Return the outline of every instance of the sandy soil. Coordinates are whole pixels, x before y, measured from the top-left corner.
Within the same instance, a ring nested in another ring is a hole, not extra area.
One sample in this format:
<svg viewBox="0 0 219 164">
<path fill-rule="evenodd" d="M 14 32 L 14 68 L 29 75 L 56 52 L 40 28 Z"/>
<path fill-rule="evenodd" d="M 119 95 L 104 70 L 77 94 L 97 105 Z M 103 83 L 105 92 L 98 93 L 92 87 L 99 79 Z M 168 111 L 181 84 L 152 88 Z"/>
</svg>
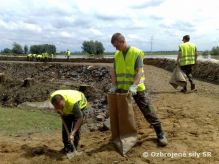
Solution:
<svg viewBox="0 0 219 164">
<path fill-rule="evenodd" d="M 155 134 L 143 117 L 139 110 L 135 105 L 135 112 L 138 129 L 138 136 L 139 140 L 135 147 L 127 154 L 127 157 L 123 157 L 119 154 L 111 143 L 109 143 L 110 135 L 110 131 L 102 132 L 86 132 L 82 133 L 81 144 L 79 150 L 83 152 L 83 155 L 74 157 L 72 161 L 68 160 L 65 155 L 61 155 L 59 151 L 62 147 L 60 131 L 53 132 L 55 134 L 32 134 L 21 136 L 0 137 L 0 155 L 1 163 L 60 163 L 108 163 L 159 163 L 196 164 L 209 163 L 214 164 L 219 163 L 219 96 L 219 86 L 201 81 L 196 81 L 198 91 L 184 94 L 172 88 L 168 83 L 171 73 L 159 68 L 145 65 L 146 85 L 151 93 L 153 102 L 157 108 L 157 112 L 162 122 L 164 129 L 169 141 L 169 145 L 167 147 L 161 148 L 156 145 L 156 139 Z M 165 153 L 176 153 L 174 158 L 161 156 Z M 143 152 L 145 156 L 148 152 L 148 157 L 143 157 Z M 204 152 L 209 152 L 208 154 Z"/>
</svg>

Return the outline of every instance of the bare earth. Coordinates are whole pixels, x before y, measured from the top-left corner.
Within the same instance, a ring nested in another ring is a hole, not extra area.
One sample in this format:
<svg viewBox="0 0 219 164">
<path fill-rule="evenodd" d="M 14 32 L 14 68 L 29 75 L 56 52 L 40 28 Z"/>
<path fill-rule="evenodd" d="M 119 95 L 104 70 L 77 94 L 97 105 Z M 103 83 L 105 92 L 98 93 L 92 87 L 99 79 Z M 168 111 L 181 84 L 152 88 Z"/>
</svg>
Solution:
<svg viewBox="0 0 219 164">
<path fill-rule="evenodd" d="M 113 145 L 109 143 L 110 137 L 110 131 L 102 132 L 83 132 L 81 138 L 79 151 L 84 153 L 80 156 L 75 156 L 71 162 L 65 156 L 60 154 L 59 151 L 62 147 L 60 131 L 57 131 L 52 134 L 32 134 L 21 136 L 0 137 L 0 163 L 20 163 L 24 164 L 35 163 L 83 163 L 139 163 L 159 163 L 188 164 L 205 163 L 214 164 L 219 163 L 219 86 L 196 80 L 198 92 L 191 92 L 184 94 L 172 88 L 168 83 L 171 73 L 157 67 L 145 65 L 146 85 L 151 93 L 153 102 L 157 108 L 157 112 L 161 120 L 167 137 L 169 141 L 169 145 L 163 148 L 157 147 L 155 134 L 143 117 L 139 110 L 135 105 L 135 111 L 138 128 L 139 140 L 137 144 L 127 155 L 127 157 L 122 157 L 116 150 Z M 172 157 L 164 153 L 175 153 Z"/>
</svg>

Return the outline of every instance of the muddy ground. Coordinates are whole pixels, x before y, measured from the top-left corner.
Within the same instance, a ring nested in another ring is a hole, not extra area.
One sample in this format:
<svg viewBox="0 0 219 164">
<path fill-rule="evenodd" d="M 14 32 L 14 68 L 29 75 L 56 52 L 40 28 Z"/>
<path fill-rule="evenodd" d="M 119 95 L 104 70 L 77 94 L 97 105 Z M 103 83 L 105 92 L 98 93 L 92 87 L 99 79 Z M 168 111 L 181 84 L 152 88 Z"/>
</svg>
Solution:
<svg viewBox="0 0 219 164">
<path fill-rule="evenodd" d="M 56 131 L 53 135 L 43 134 L 31 134 L 24 136 L 13 136 L 7 137 L 1 136 L 0 145 L 0 155 L 1 163 L 71 163 L 69 162 L 78 163 L 134 163 L 173 163 L 182 164 L 186 163 L 190 164 L 203 163 L 219 163 L 219 116 L 219 89 L 218 85 L 208 83 L 201 81 L 196 81 L 197 87 L 197 92 L 191 92 L 184 94 L 172 88 L 168 83 L 171 73 L 162 69 L 153 66 L 145 65 L 144 70 L 145 68 L 146 84 L 150 93 L 151 93 L 153 102 L 157 109 L 157 112 L 160 118 L 169 141 L 169 145 L 163 148 L 157 147 L 156 142 L 155 134 L 143 117 L 138 108 L 135 105 L 135 115 L 138 127 L 138 142 L 134 148 L 130 150 L 126 157 L 122 157 L 116 150 L 110 142 L 110 131 L 96 131 L 92 132 L 86 131 L 82 134 L 79 151 L 84 153 L 80 156 L 75 157 L 72 161 L 68 161 L 65 156 L 61 155 L 59 151 L 62 147 L 60 131 Z M 168 157 L 154 156 L 166 152 L 173 153 L 184 153 L 185 157 Z M 141 156 L 144 152 L 148 153 L 148 157 Z M 205 152 L 209 152 L 208 157 L 204 157 Z M 101 84 L 98 79 L 95 84 Z M 201 153 L 198 158 L 197 153 Z"/>
</svg>

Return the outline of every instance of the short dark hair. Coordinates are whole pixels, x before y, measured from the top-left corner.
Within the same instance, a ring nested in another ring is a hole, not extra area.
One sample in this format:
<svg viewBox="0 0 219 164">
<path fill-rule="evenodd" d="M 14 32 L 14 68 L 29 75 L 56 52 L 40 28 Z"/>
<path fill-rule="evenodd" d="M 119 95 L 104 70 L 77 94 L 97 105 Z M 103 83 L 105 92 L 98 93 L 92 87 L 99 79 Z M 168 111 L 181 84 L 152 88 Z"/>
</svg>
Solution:
<svg viewBox="0 0 219 164">
<path fill-rule="evenodd" d="M 120 33 L 114 33 L 111 39 L 111 42 L 112 44 L 115 43 L 115 42 L 120 40 L 121 38 L 125 40 L 125 37 Z"/>
<path fill-rule="evenodd" d="M 185 35 L 184 37 L 183 35 L 183 40 L 188 41 L 190 40 L 190 36 L 189 35 Z"/>
<path fill-rule="evenodd" d="M 51 102 L 53 105 L 60 101 L 61 100 L 65 99 L 63 98 L 64 97 L 60 95 L 60 94 L 56 94 L 58 95 L 53 96 L 51 100 Z"/>
</svg>

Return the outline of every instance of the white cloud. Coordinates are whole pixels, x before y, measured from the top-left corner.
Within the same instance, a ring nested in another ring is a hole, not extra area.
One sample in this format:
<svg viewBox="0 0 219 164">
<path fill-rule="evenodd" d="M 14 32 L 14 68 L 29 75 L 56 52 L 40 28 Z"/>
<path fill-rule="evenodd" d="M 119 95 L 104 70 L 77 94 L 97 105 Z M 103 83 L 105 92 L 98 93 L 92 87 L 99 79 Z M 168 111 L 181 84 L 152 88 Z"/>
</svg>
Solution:
<svg viewBox="0 0 219 164">
<path fill-rule="evenodd" d="M 92 33 L 96 36 L 102 36 L 103 34 L 103 33 L 96 29 L 91 28 L 89 29 L 91 33 Z"/>
<path fill-rule="evenodd" d="M 191 40 L 197 44 L 198 48 L 202 50 L 209 49 L 219 43 L 219 38 L 214 36 L 219 36 L 219 31 L 218 12 L 219 4 L 217 0 L 202 1 L 198 0 L 186 0 L 182 1 L 176 0 L 113 0 L 109 1 L 97 0 L 34 0 L 24 0 L 20 1 L 16 0 L 8 0 L 6 1 L 0 0 L 0 49 L 7 47 L 15 41 L 22 44 L 29 44 L 52 43 L 56 44 L 58 50 L 65 50 L 69 48 L 73 51 L 81 51 L 81 43 L 85 40 L 97 40 L 103 42 L 107 51 L 115 50 L 109 42 L 113 33 L 120 32 L 124 34 L 130 44 L 145 50 L 150 50 L 150 37 L 154 36 L 153 45 L 153 50 L 172 50 L 177 49 L 177 44 L 179 44 L 183 35 L 187 34 L 191 35 Z"/>
<path fill-rule="evenodd" d="M 71 38 L 71 34 L 65 31 L 61 31 L 63 32 L 60 32 L 60 36 L 64 38 Z"/>
</svg>

